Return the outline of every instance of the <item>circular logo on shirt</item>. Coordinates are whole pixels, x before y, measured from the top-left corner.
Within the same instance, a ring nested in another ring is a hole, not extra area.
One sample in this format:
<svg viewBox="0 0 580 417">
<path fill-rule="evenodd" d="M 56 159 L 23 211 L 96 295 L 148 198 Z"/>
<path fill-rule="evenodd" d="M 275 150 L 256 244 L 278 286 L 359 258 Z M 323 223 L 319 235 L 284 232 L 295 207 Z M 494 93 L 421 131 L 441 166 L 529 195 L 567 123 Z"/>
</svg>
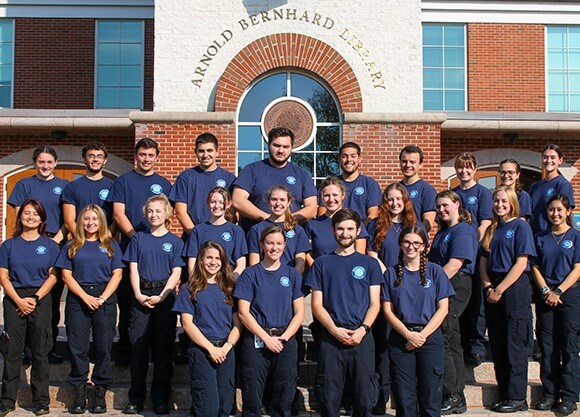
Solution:
<svg viewBox="0 0 580 417">
<path fill-rule="evenodd" d="M 510 239 L 514 237 L 514 233 L 515 234 L 513 229 L 508 229 L 507 231 L 506 229 L 504 236 L 508 239 Z"/>
<path fill-rule="evenodd" d="M 550 188 L 546 190 L 546 196 L 550 196 L 554 194 L 555 191 L 554 188 Z"/>
<path fill-rule="evenodd" d="M 296 233 L 294 230 L 289 230 L 285 232 L 287 238 L 291 238 L 290 239 L 295 237 Z"/>
<path fill-rule="evenodd" d="M 108 253 L 107 249 L 101 246 L 99 246 L 99 250 L 101 253 L 108 254 Z"/>
<path fill-rule="evenodd" d="M 470 196 L 467 200 L 468 204 L 472 205 L 477 203 L 478 201 L 477 197 L 475 196 Z"/>
<path fill-rule="evenodd" d="M 449 242 L 450 238 L 451 238 L 451 234 L 449 233 L 445 235 L 443 239 L 443 240 L 445 243 Z"/>
<path fill-rule="evenodd" d="M 566 249 L 571 249 L 573 246 L 573 241 L 571 240 L 566 240 L 562 243 L 562 247 L 564 247 Z"/>
<path fill-rule="evenodd" d="M 232 236 L 231 233 L 227 232 L 225 232 L 221 234 L 222 241 L 223 240 L 227 242 L 228 242 L 232 240 Z"/>
<path fill-rule="evenodd" d="M 411 195 L 409 196 L 413 199 L 417 197 L 419 193 L 418 192 L 417 190 L 412 190 L 409 195 Z"/>
<path fill-rule="evenodd" d="M 157 184 L 153 184 L 152 186 L 151 184 L 150 190 L 152 193 L 158 195 L 162 193 L 163 191 L 163 189 L 161 185 Z"/>
<path fill-rule="evenodd" d="M 429 279 L 426 279 L 426 281 L 424 285 L 423 286 L 424 288 L 428 288 L 431 287 L 432 283 L 433 282 Z"/>
<path fill-rule="evenodd" d="M 366 277 L 366 271 L 364 267 L 360 266 L 355 266 L 352 270 L 352 275 L 355 279 L 360 280 Z"/>
<path fill-rule="evenodd" d="M 173 248 L 173 244 L 168 242 L 162 244 L 162 249 L 166 252 L 171 252 Z"/>
<path fill-rule="evenodd" d="M 104 201 L 106 200 L 109 194 L 109 190 L 107 189 L 103 189 L 99 191 L 99 198 Z"/>
<path fill-rule="evenodd" d="M 286 177 L 286 182 L 291 185 L 297 184 L 296 183 L 296 178 L 293 176 L 290 176 Z"/>
<path fill-rule="evenodd" d="M 63 191 L 62 187 L 58 186 L 55 186 L 52 190 L 53 193 L 57 195 L 61 195 Z"/>
<path fill-rule="evenodd" d="M 47 248 L 44 246 L 41 245 L 37 247 L 36 248 L 35 250 L 38 255 L 42 255 L 46 253 L 47 252 Z"/>
<path fill-rule="evenodd" d="M 283 275 L 280 279 L 280 283 L 283 287 L 287 287 L 290 286 L 290 279 L 288 277 L 284 276 Z"/>
<path fill-rule="evenodd" d="M 217 185 L 215 186 L 224 187 L 225 189 L 226 185 L 226 181 L 223 179 L 219 179 L 217 180 L 216 180 L 215 184 Z"/>
<path fill-rule="evenodd" d="M 354 194 L 359 196 L 364 194 L 365 192 L 365 191 L 364 187 L 360 186 L 354 189 Z"/>
</svg>

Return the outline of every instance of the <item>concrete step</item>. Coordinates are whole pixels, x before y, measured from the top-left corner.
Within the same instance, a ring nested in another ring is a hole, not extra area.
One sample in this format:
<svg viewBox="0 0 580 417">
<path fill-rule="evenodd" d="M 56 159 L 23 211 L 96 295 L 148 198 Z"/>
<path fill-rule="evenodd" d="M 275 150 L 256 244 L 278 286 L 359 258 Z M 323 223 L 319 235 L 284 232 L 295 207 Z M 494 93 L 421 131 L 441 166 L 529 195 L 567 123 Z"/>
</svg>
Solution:
<svg viewBox="0 0 580 417">
<path fill-rule="evenodd" d="M 476 367 L 466 366 L 466 380 L 468 384 L 495 381 L 495 374 L 492 362 L 485 362 Z M 314 382 L 317 369 L 317 362 L 303 362 L 300 364 L 299 375 L 301 384 L 305 386 L 312 386 Z M 49 366 L 51 374 L 50 381 L 57 383 L 66 382 L 70 369 L 70 363 L 66 361 L 62 364 Z M 189 373 L 187 365 L 174 365 L 174 373 L 173 382 L 179 384 L 189 384 Z M 115 383 L 130 383 L 130 368 L 127 366 L 119 366 L 113 365 L 114 379 Z M 528 365 L 528 380 L 539 380 L 539 363 L 531 361 Z M 22 380 L 30 381 L 30 365 L 24 365 L 22 368 Z M 149 364 L 148 381 L 151 382 L 153 371 L 153 365 Z M 91 362 L 90 367 L 90 372 L 92 372 L 93 365 Z M 2 365 L 2 360 L 0 360 L 0 369 Z"/>
</svg>

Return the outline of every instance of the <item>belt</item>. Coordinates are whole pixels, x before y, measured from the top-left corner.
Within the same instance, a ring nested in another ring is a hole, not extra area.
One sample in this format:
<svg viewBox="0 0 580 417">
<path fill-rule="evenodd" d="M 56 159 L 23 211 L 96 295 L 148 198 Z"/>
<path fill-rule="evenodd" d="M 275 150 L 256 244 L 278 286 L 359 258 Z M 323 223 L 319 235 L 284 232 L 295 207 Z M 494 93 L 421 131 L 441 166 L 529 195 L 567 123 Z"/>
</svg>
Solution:
<svg viewBox="0 0 580 417">
<path fill-rule="evenodd" d="M 143 289 L 154 289 L 166 287 L 165 286 L 168 280 L 156 281 L 140 280 L 140 288 Z"/>
<path fill-rule="evenodd" d="M 213 346 L 218 347 L 222 347 L 227 343 L 227 339 L 220 339 L 216 340 L 209 340 L 209 341 Z"/>
<path fill-rule="evenodd" d="M 409 330 L 413 332 L 421 332 L 425 327 L 425 325 L 409 324 L 405 324 L 405 327 Z"/>
<path fill-rule="evenodd" d="M 277 327 L 279 328 L 274 327 L 270 328 L 271 327 L 265 327 L 264 329 L 269 336 L 279 337 L 280 336 L 284 333 L 287 327 L 288 326 L 283 326 L 285 327 Z"/>
</svg>

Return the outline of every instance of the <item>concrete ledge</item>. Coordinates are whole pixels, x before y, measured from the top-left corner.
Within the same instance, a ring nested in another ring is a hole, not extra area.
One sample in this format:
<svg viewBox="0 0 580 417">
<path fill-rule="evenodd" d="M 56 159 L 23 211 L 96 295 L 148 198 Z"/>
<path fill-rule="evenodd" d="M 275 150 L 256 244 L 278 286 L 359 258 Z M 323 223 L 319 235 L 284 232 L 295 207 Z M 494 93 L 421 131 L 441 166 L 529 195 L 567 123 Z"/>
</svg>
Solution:
<svg viewBox="0 0 580 417">
<path fill-rule="evenodd" d="M 226 124 L 234 123 L 235 119 L 235 112 L 158 112 L 134 111 L 129 114 L 130 119 L 135 123 L 177 123 L 181 122 L 186 123 L 203 123 Z"/>
<path fill-rule="evenodd" d="M 344 113 L 344 124 L 383 124 L 406 123 L 423 123 L 438 124 L 442 123 L 447 119 L 447 115 L 444 113 L 378 113 L 351 112 L 347 113 Z"/>
<path fill-rule="evenodd" d="M 472 131 L 476 130 L 483 131 L 514 131 L 518 132 L 531 131 L 538 131 L 559 133 L 560 132 L 580 132 L 580 121 L 551 121 L 547 120 L 543 121 L 533 120 L 448 120 L 441 124 L 441 131 Z"/>
<path fill-rule="evenodd" d="M 0 110 L 0 130 L 12 130 L 19 131 L 32 130 L 36 131 L 65 130 L 129 130 L 132 126 L 132 122 L 128 116 L 129 110 L 47 110 L 26 109 L 22 110 Z"/>
</svg>

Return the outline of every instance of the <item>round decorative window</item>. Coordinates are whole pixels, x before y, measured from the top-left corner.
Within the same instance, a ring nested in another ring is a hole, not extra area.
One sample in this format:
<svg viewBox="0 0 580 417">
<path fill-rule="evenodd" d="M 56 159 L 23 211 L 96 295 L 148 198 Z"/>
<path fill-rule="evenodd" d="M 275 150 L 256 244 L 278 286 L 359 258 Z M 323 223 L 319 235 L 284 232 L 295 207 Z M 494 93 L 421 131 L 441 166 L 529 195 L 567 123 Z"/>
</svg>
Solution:
<svg viewBox="0 0 580 417">
<path fill-rule="evenodd" d="M 265 76 L 253 84 L 243 96 L 238 110 L 237 139 L 237 166 L 238 172 L 249 163 L 268 157 L 267 132 L 273 127 L 287 127 L 295 133 L 295 139 L 292 160 L 308 171 L 317 183 L 329 175 L 338 175 L 340 170 L 337 160 L 337 153 L 340 146 L 342 132 L 341 115 L 337 101 L 330 91 L 319 82 L 305 74 L 287 71 Z"/>
</svg>

